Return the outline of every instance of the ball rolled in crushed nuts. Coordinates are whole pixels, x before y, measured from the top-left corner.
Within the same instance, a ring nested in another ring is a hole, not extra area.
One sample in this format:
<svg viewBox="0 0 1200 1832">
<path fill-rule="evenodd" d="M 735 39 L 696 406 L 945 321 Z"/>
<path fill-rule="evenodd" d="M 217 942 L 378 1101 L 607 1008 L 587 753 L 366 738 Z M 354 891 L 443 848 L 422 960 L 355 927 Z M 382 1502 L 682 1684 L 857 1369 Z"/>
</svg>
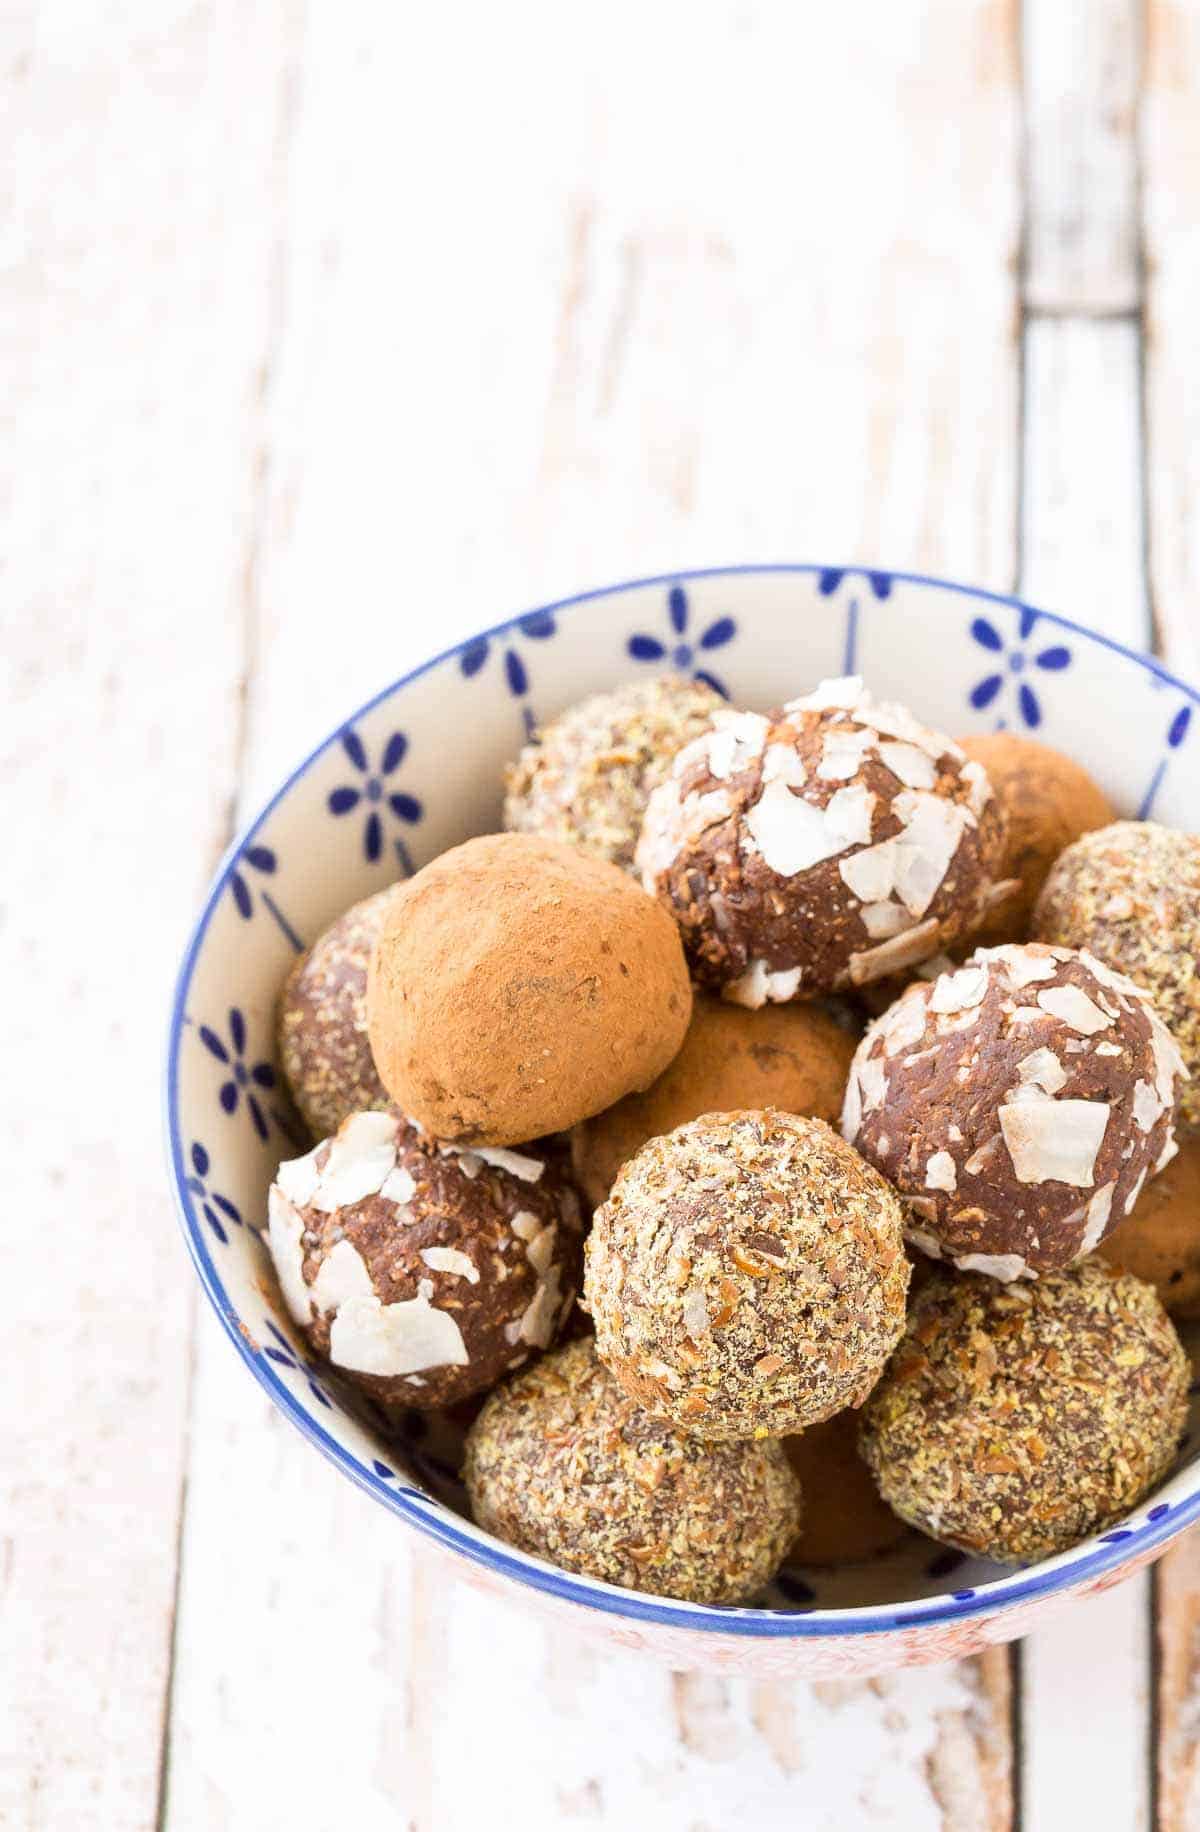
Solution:
<svg viewBox="0 0 1200 1832">
<path fill-rule="evenodd" d="M 794 1004 L 752 1012 L 701 994 L 695 998 L 692 1021 L 679 1054 L 648 1091 L 632 1095 L 574 1129 L 571 1141 L 575 1178 L 593 1208 L 605 1200 L 620 1169 L 648 1139 L 664 1135 L 682 1123 L 706 1113 L 775 1107 L 836 1122 L 857 1038 L 822 1009 Z"/>
<path fill-rule="evenodd" d="M 1180 1130 L 1178 1154 L 1147 1185 L 1129 1219 L 1123 1220 L 1103 1242 L 1103 1259 L 1152 1285 L 1171 1316 L 1192 1320 L 1200 1318 L 1200 1132 Z"/>
<path fill-rule="evenodd" d="M 423 1408 L 447 1405 L 479 1393 L 554 1340 L 575 1300 L 580 1266 L 580 1213 L 576 1195 L 540 1157 L 503 1150 L 461 1151 L 438 1144 L 394 1113 L 370 1112 L 353 1116 L 308 1155 L 281 1165 L 269 1195 L 269 1246 L 287 1308 L 317 1353 L 384 1405 Z"/>
<path fill-rule="evenodd" d="M 1093 1250 L 1111 1227 L 1132 1211 L 1145 1180 L 1172 1157 L 1181 1060 L 1168 1032 L 1141 989 L 1085 952 L 1028 944 L 977 950 L 963 966 L 911 987 L 866 1033 L 854 1059 L 843 1112 L 842 1132 L 905 1198 L 909 1213 L 908 1238 L 924 1252 L 1003 1280 L 1064 1266 Z"/>
<path fill-rule="evenodd" d="M 724 704 L 720 695 L 703 683 L 676 675 L 637 682 L 591 697 L 565 711 L 542 730 L 507 773 L 504 827 L 578 845 L 625 870 L 632 870 L 635 848 L 649 794 L 666 775 L 677 750 L 708 727 L 710 715 Z"/>
<path fill-rule="evenodd" d="M 1006 818 L 1007 832 L 999 877 L 1012 888 L 990 907 L 974 939 L 979 946 L 1026 940 L 1033 907 L 1052 866 L 1063 849 L 1084 834 L 1114 821 L 1115 811 L 1104 792 L 1083 767 L 1054 748 L 1010 731 L 959 738 L 963 751 L 985 769 Z"/>
<path fill-rule="evenodd" d="M 1149 822 L 1121 821 L 1084 836 L 1062 853 L 1045 883 L 1034 914 L 1032 932 L 1038 940 L 1085 948 L 1144 987 L 1178 1043 L 1191 1078 L 1182 1095 L 1181 1112 L 1190 1124 L 1200 1123 L 1200 880 L 1200 838 Z"/>
<path fill-rule="evenodd" d="M 476 838 L 447 852 L 399 887 L 373 955 L 368 982 L 369 1035 L 378 1071 L 396 1106 L 443 1140 L 509 1145 L 563 1130 L 655 1080 L 680 1048 L 691 1016 L 692 994 L 678 932 L 666 914 L 624 873 L 578 848 L 531 835 L 511 833 Z"/>
<path fill-rule="evenodd" d="M 780 1446 L 773 1443 L 710 1444 L 674 1431 L 636 1405 L 598 1360 L 592 1340 L 585 1337 L 548 1356 L 492 1393 L 467 1439 L 464 1477 L 475 1520 L 498 1537 L 573 1572 L 639 1591 L 709 1604 L 750 1602 L 773 1577 L 800 1523 L 801 1492 Z"/>
<path fill-rule="evenodd" d="M 770 716 L 719 711 L 708 734 L 686 746 L 649 802 L 636 858 L 644 884 L 679 922 L 695 978 L 736 1002 L 755 1007 L 863 984 L 913 966 L 973 929 L 987 906 L 1003 842 L 1003 819 L 985 773 L 952 739 L 929 731 L 901 707 L 875 702 L 857 677 L 828 682 Z"/>
<path fill-rule="evenodd" d="M 866 1398 L 903 1328 L 909 1266 L 903 1248 L 901 1203 L 880 1177 L 824 1121 L 768 1110 L 706 1115 L 646 1144 L 621 1172 L 606 1203 L 597 1211 L 586 1247 L 585 1300 L 595 1325 L 598 1354 L 629 1393 L 653 1414 L 708 1440 L 794 1433 Z"/>
<path fill-rule="evenodd" d="M 388 1097 L 376 1069 L 367 1034 L 366 993 L 369 961 L 397 887 L 392 886 L 352 906 L 296 961 L 284 984 L 277 1011 L 277 1038 L 281 1067 L 297 1110 L 314 1139 L 329 1137 L 352 1113 L 388 1105 Z"/>
<path fill-rule="evenodd" d="M 913 1303 L 904 1340 L 864 1411 L 860 1446 L 886 1501 L 903 1518 L 941 1541 L 1007 1563 L 1044 1559 L 1111 1525 L 1141 1500 L 1170 1470 L 1185 1426 L 1190 1369 L 1183 1347 L 1152 1288 L 1093 1259 L 1028 1284 L 1004 1286 L 979 1275 L 938 1275 L 922 1288 Z"/>
</svg>

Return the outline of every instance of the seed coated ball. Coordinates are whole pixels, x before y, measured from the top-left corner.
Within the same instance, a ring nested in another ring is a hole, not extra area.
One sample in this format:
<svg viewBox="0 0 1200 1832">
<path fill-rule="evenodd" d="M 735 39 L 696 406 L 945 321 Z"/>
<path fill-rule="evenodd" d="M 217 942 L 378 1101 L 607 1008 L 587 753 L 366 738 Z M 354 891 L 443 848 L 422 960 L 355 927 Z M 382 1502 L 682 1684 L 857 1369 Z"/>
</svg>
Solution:
<svg viewBox="0 0 1200 1832">
<path fill-rule="evenodd" d="M 906 1526 L 882 1499 L 858 1450 L 860 1414 L 848 1410 L 783 1440 L 783 1446 L 804 1495 L 804 1515 L 799 1534 L 788 1552 L 786 1564 L 821 1568 L 868 1562 L 893 1548 L 906 1535 Z"/>
<path fill-rule="evenodd" d="M 1095 780 L 1074 760 L 1037 740 L 1007 732 L 961 737 L 958 742 L 967 755 L 984 768 L 1006 817 L 1007 837 L 999 870 L 1000 879 L 1016 885 L 1011 894 L 993 904 L 975 938 L 979 946 L 1026 940 L 1033 907 L 1053 863 L 1064 849 L 1083 834 L 1112 822 L 1117 813 Z"/>
<path fill-rule="evenodd" d="M 1105 1238 L 1103 1258 L 1154 1286 L 1170 1315 L 1185 1319 L 1200 1319 L 1200 1133 L 1185 1129 L 1178 1135 L 1179 1152 L 1146 1187 L 1133 1214 Z"/>
<path fill-rule="evenodd" d="M 580 1213 L 575 1193 L 539 1158 L 506 1150 L 461 1151 L 437 1143 L 394 1113 L 372 1112 L 353 1116 L 307 1156 L 281 1164 L 269 1196 L 269 1245 L 287 1308 L 317 1353 L 386 1406 L 427 1408 L 451 1404 L 483 1391 L 554 1340 L 574 1302 L 580 1266 Z"/>
<path fill-rule="evenodd" d="M 1183 1117 L 1191 1124 L 1200 1123 L 1200 866 L 1200 838 L 1149 822 L 1120 821 L 1083 837 L 1063 853 L 1048 877 L 1034 913 L 1033 933 L 1037 939 L 1086 948 L 1147 990 L 1180 1047 L 1191 1078 L 1181 1102 Z"/>
<path fill-rule="evenodd" d="M 1003 819 L 983 768 L 965 757 L 953 740 L 925 729 L 902 707 L 874 702 L 857 677 L 828 682 L 769 716 L 719 711 L 710 732 L 679 752 L 669 777 L 650 798 L 636 858 L 644 883 L 680 924 L 695 978 L 736 1002 L 754 1007 L 867 983 L 916 964 L 974 928 L 986 907 L 1003 842 Z"/>
<path fill-rule="evenodd" d="M 692 1021 L 678 1056 L 647 1092 L 628 1096 L 608 1111 L 580 1124 L 571 1136 L 575 1177 L 588 1201 L 596 1207 L 606 1199 L 619 1170 L 649 1138 L 661 1136 L 703 1113 L 774 1107 L 836 1122 L 857 1038 L 822 1009 L 792 1004 L 752 1012 L 699 993 L 695 999 Z"/>
<path fill-rule="evenodd" d="M 474 839 L 448 852 L 398 888 L 372 959 L 368 985 L 368 1033 L 381 1078 L 396 1104 L 437 1137 L 459 1143 L 513 1144 L 564 1129 L 653 1083 L 681 1046 L 691 1014 L 692 994 L 678 932 L 669 918 L 627 874 L 573 846 L 531 835 L 510 833 Z"/>
<path fill-rule="evenodd" d="M 911 987 L 863 1036 L 847 1086 L 842 1132 L 907 1200 L 910 1240 L 924 1252 L 1003 1280 L 1061 1267 L 1092 1251 L 1111 1227 L 1133 1210 L 1145 1180 L 1173 1156 L 1177 1094 L 1183 1070 L 1177 1049 L 1142 990 L 1085 952 L 1032 944 L 977 950 L 963 966 Z"/>
<path fill-rule="evenodd" d="M 826 1123 L 812 1118 L 770 1110 L 706 1115 L 646 1144 L 621 1172 L 606 1203 L 597 1211 L 586 1247 L 585 1293 L 600 1356 L 632 1398 L 679 1428 L 711 1440 L 787 1435 L 864 1400 L 903 1329 L 909 1266 L 903 1249 L 901 1204 L 886 1184 Z"/>
<path fill-rule="evenodd" d="M 277 1039 L 282 1070 L 297 1109 L 312 1136 L 319 1139 L 330 1136 L 351 1113 L 388 1105 L 388 1097 L 376 1069 L 367 1035 L 366 990 L 369 960 L 397 886 L 392 886 L 352 906 L 296 961 L 283 986 L 277 1013 Z"/>
<path fill-rule="evenodd" d="M 1026 1284 L 1004 1286 L 985 1277 L 939 1274 L 915 1298 L 904 1339 L 864 1412 L 860 1446 L 886 1501 L 903 1518 L 941 1541 L 1008 1564 L 1050 1557 L 1113 1523 L 1140 1501 L 1170 1470 L 1185 1426 L 1190 1367 L 1178 1337 L 1152 1288 L 1093 1259 Z"/>
<path fill-rule="evenodd" d="M 492 1393 L 467 1439 L 464 1477 L 475 1521 L 498 1537 L 573 1572 L 643 1592 L 712 1605 L 750 1602 L 774 1576 L 800 1523 L 801 1492 L 779 1444 L 749 1442 L 713 1444 L 677 1433 L 642 1410 L 607 1372 L 588 1337 L 558 1350 Z"/>
<path fill-rule="evenodd" d="M 504 827 L 578 845 L 623 869 L 632 871 L 635 848 L 649 794 L 667 774 L 673 758 L 682 746 L 708 727 L 710 715 L 724 704 L 720 695 L 702 682 L 671 675 L 650 681 L 639 681 L 593 696 L 567 710 L 543 729 L 507 773 Z"/>
</svg>

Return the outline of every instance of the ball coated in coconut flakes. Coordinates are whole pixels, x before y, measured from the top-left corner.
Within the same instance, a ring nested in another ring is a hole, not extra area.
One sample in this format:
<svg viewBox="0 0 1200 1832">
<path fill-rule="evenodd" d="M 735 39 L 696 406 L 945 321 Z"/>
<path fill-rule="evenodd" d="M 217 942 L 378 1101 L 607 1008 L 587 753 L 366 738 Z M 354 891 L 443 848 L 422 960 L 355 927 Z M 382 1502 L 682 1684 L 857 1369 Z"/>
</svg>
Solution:
<svg viewBox="0 0 1200 1832">
<path fill-rule="evenodd" d="M 725 705 L 720 695 L 702 682 L 670 675 L 647 681 L 635 681 L 572 706 L 542 729 L 507 772 L 504 827 L 578 845 L 627 871 L 631 868 L 648 796 L 668 772 L 673 757 L 683 745 L 707 728 L 712 713 Z"/>
<path fill-rule="evenodd" d="M 398 886 L 392 886 L 350 907 L 294 964 L 284 984 L 277 1010 L 277 1038 L 281 1067 L 294 1102 L 309 1132 L 317 1139 L 328 1138 L 351 1113 L 388 1105 L 388 1097 L 377 1072 L 367 1035 L 366 992 L 369 960 Z"/>
<path fill-rule="evenodd" d="M 914 1298 L 904 1339 L 864 1411 L 860 1447 L 885 1500 L 903 1518 L 940 1541 L 1008 1564 L 1051 1557 L 1119 1520 L 1166 1476 L 1176 1456 L 1186 1423 L 1190 1366 L 1175 1331 L 1151 1286 L 1091 1259 L 1033 1282 L 1005 1286 L 982 1276 L 939 1273 Z"/>
<path fill-rule="evenodd" d="M 483 1391 L 553 1342 L 574 1304 L 580 1270 L 581 1220 L 576 1194 L 540 1156 L 507 1150 L 462 1151 L 439 1144 L 395 1114 L 371 1112 L 353 1116 L 305 1157 L 281 1164 L 270 1192 L 268 1241 L 286 1307 L 315 1350 L 351 1381 L 391 1408 L 445 1406 Z"/>
<path fill-rule="evenodd" d="M 1004 1280 L 1061 1267 L 1090 1252 L 1135 1206 L 1144 1183 L 1174 1155 L 1176 1109 L 1183 1072 L 1178 1050 L 1144 992 L 1090 955 L 1071 949 L 1012 944 L 976 951 L 963 966 L 911 987 L 866 1033 L 854 1058 L 843 1111 L 842 1133 L 906 1199 L 909 1239 L 925 1253 Z"/>
<path fill-rule="evenodd" d="M 475 1521 L 499 1538 L 573 1572 L 639 1591 L 713 1605 L 751 1602 L 774 1576 L 801 1521 L 801 1491 L 780 1446 L 774 1443 L 710 1443 L 676 1432 L 638 1406 L 604 1368 L 589 1337 L 562 1348 L 498 1388 L 485 1405 L 467 1440 L 464 1478 Z"/>
<path fill-rule="evenodd" d="M 735 1002 L 754 1007 L 865 984 L 911 967 L 970 932 L 987 907 L 1001 855 L 1004 820 L 985 773 L 952 739 L 926 729 L 903 707 L 876 702 L 857 677 L 827 682 L 769 716 L 730 712 L 715 713 L 710 734 L 696 739 L 677 755 L 669 777 L 650 798 L 636 857 L 643 883 L 678 921 L 695 979 Z"/>
<path fill-rule="evenodd" d="M 700 993 L 695 999 L 692 1021 L 679 1054 L 648 1091 L 632 1095 L 574 1129 L 571 1142 L 575 1177 L 586 1198 L 596 1207 L 606 1199 L 621 1168 L 646 1141 L 704 1113 L 773 1107 L 836 1121 L 857 1036 L 824 1010 L 799 1004 L 771 1007 L 754 1013 Z"/>
<path fill-rule="evenodd" d="M 1032 932 L 1038 940 L 1086 948 L 1138 983 L 1148 992 L 1179 1046 L 1191 1078 L 1182 1095 L 1181 1110 L 1189 1124 L 1200 1124 L 1200 837 L 1148 822 L 1120 821 L 1084 836 L 1063 852 L 1046 881 L 1034 913 Z"/>
<path fill-rule="evenodd" d="M 646 1144 L 621 1171 L 605 1204 L 596 1213 L 586 1247 L 585 1301 L 595 1327 L 598 1354 L 630 1395 L 658 1417 L 708 1440 L 785 1435 L 863 1401 L 902 1331 L 910 1268 L 903 1249 L 901 1205 L 892 1190 L 825 1122 L 774 1110 L 706 1115 Z"/>
<path fill-rule="evenodd" d="M 1160 1173 L 1147 1184 L 1132 1214 L 1118 1225 L 1103 1243 L 1102 1255 L 1109 1264 L 1117 1265 L 1154 1286 L 1170 1315 L 1189 1320 L 1200 1318 L 1200 1134 L 1190 1129 L 1180 1129 L 1177 1153 Z"/>
</svg>

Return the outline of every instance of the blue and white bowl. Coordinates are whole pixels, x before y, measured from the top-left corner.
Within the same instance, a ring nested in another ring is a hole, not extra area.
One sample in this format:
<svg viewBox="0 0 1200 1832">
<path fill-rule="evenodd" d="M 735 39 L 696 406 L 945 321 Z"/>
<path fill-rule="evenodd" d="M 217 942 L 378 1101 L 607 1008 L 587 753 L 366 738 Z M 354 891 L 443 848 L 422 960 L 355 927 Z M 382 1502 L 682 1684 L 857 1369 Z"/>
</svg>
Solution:
<svg viewBox="0 0 1200 1832">
<path fill-rule="evenodd" d="M 182 962 L 171 1016 L 166 1075 L 166 1114 L 172 1175 L 187 1242 L 202 1283 L 245 1367 L 313 1444 L 403 1521 L 448 1549 L 462 1575 L 625 1645 L 640 1645 L 680 1665 L 754 1673 L 854 1674 L 960 1655 L 1022 1633 L 1056 1601 L 1119 1581 L 1200 1516 L 1200 1476 L 1190 1449 L 1162 1487 L 1115 1528 L 1054 1559 L 1014 1572 L 967 1559 L 913 1535 L 893 1554 L 854 1571 L 786 1574 L 763 1609 L 715 1609 L 642 1596 L 570 1575 L 496 1541 L 463 1516 L 448 1430 L 414 1415 L 409 1433 L 391 1441 L 308 1355 L 275 1292 L 261 1238 L 268 1184 L 279 1160 L 303 1147 L 278 1079 L 273 1040 L 273 1004 L 291 961 L 342 909 L 470 836 L 499 827 L 501 772 L 535 724 L 588 693 L 668 667 L 710 681 L 739 705 L 764 709 L 835 673 L 862 672 L 876 693 L 908 703 L 923 720 L 952 733 L 1003 728 L 1033 733 L 1084 763 L 1123 812 L 1186 827 L 1200 799 L 1200 696 L 1153 662 L 1079 626 L 1014 601 L 927 578 L 852 569 L 772 566 L 678 574 L 593 592 L 500 625 L 387 687 L 302 762 L 230 849 L 216 876 Z"/>
</svg>

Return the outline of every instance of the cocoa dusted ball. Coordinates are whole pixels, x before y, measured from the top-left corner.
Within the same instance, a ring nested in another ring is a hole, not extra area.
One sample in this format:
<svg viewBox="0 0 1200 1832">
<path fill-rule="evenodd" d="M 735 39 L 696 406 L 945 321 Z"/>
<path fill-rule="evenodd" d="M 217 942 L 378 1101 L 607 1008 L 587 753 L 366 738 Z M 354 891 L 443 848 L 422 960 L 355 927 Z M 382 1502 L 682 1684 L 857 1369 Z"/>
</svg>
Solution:
<svg viewBox="0 0 1200 1832">
<path fill-rule="evenodd" d="M 1084 836 L 1063 852 L 1046 881 L 1034 913 L 1033 933 L 1038 940 L 1085 948 L 1137 982 L 1149 994 L 1179 1046 L 1191 1078 L 1182 1095 L 1181 1110 L 1189 1124 L 1200 1123 L 1200 865 L 1200 837 L 1148 822 L 1120 821 Z"/>
<path fill-rule="evenodd" d="M 883 1501 L 857 1448 L 861 1414 L 848 1410 L 783 1440 L 783 1446 L 804 1495 L 805 1505 L 800 1532 L 786 1556 L 788 1565 L 825 1568 L 867 1562 L 892 1549 L 906 1534 L 905 1524 Z"/>
<path fill-rule="evenodd" d="M 824 1010 L 795 1004 L 751 1012 L 701 994 L 695 998 L 692 1021 L 678 1056 L 647 1092 L 626 1097 L 614 1107 L 576 1127 L 571 1139 L 575 1176 L 586 1198 L 596 1207 L 605 1200 L 620 1169 L 645 1142 L 705 1113 L 774 1107 L 836 1122 L 857 1038 Z"/>
<path fill-rule="evenodd" d="M 538 1157 L 506 1150 L 461 1151 L 439 1144 L 394 1113 L 370 1112 L 353 1116 L 307 1156 L 281 1164 L 269 1198 L 269 1244 L 286 1306 L 318 1354 L 385 1405 L 424 1408 L 448 1405 L 483 1391 L 553 1341 L 575 1300 L 580 1264 L 580 1212 L 574 1192 Z"/>
<path fill-rule="evenodd" d="M 939 1274 L 914 1299 L 904 1340 L 865 1409 L 860 1446 L 884 1498 L 901 1517 L 945 1543 L 1010 1564 L 1049 1557 L 1116 1522 L 1164 1478 L 1175 1459 L 1186 1421 L 1190 1367 L 1179 1339 L 1152 1288 L 1093 1259 L 1027 1284 L 1004 1286 L 984 1277 Z"/>
<path fill-rule="evenodd" d="M 599 1362 L 590 1337 L 562 1348 L 504 1385 L 488 1399 L 467 1440 L 464 1477 L 474 1517 L 485 1530 L 565 1569 L 638 1591 L 707 1604 L 734 1604 L 752 1601 L 775 1574 L 800 1523 L 801 1492 L 780 1446 L 772 1443 L 711 1444 L 677 1433 L 639 1408 Z"/>
<path fill-rule="evenodd" d="M 381 1078 L 396 1104 L 438 1137 L 460 1143 L 511 1144 L 565 1129 L 655 1081 L 681 1046 L 691 1014 L 692 994 L 678 932 L 669 918 L 624 872 L 578 848 L 532 835 L 511 833 L 473 839 L 443 855 L 398 888 L 372 959 L 368 987 L 369 1036 Z"/>
<path fill-rule="evenodd" d="M 398 886 L 392 886 L 350 907 L 295 963 L 284 984 L 277 1011 L 277 1034 L 280 1063 L 294 1103 L 310 1133 L 318 1139 L 328 1137 L 354 1112 L 388 1105 L 388 1097 L 376 1069 L 367 1035 L 366 994 L 369 960 Z"/>
<path fill-rule="evenodd" d="M 669 675 L 654 680 L 632 682 L 610 692 L 597 694 L 568 709 L 542 730 L 507 773 L 504 827 L 578 845 L 627 871 L 633 868 L 634 852 L 649 794 L 668 773 L 673 757 L 684 744 L 708 728 L 710 715 L 724 704 L 721 696 L 702 682 Z"/>
<path fill-rule="evenodd" d="M 1003 819 L 985 773 L 949 738 L 923 728 L 903 707 L 875 702 L 857 677 L 827 682 L 768 717 L 734 712 L 714 714 L 712 732 L 686 746 L 649 802 L 636 859 L 646 886 L 678 921 L 695 977 L 733 1001 L 754 1007 L 868 983 L 914 965 L 972 930 L 987 906 L 1003 843 Z"/>
<path fill-rule="evenodd" d="M 910 1268 L 903 1249 L 901 1205 L 884 1181 L 823 1121 L 772 1110 L 706 1115 L 646 1144 L 621 1172 L 607 1201 L 596 1213 L 586 1248 L 585 1293 L 601 1357 L 627 1392 L 657 1416 L 708 1440 L 794 1433 L 866 1398 L 902 1330 Z"/>
<path fill-rule="evenodd" d="M 1180 1130 L 1177 1153 L 1145 1189 L 1132 1215 L 1117 1226 L 1104 1242 L 1103 1258 L 1154 1286 L 1170 1315 L 1189 1320 L 1200 1318 L 1200 1132 Z"/>
<path fill-rule="evenodd" d="M 843 1133 L 904 1197 L 910 1214 L 909 1239 L 924 1252 L 1003 1280 L 1061 1267 L 1093 1250 L 1111 1227 L 1132 1210 L 1144 1183 L 1174 1152 L 1174 1125 L 1182 1066 L 1178 1051 L 1143 991 L 1093 957 L 1071 949 L 1011 944 L 975 952 L 964 965 L 929 983 L 917 982 L 867 1031 L 854 1060 L 843 1113 Z"/>
<path fill-rule="evenodd" d="M 1035 739 L 1009 732 L 961 737 L 958 742 L 967 755 L 985 769 L 1006 818 L 1007 836 L 998 875 L 1010 886 L 1009 894 L 993 903 L 975 937 L 979 946 L 1026 939 L 1033 908 L 1050 869 L 1062 850 L 1088 831 L 1105 826 L 1116 818 L 1116 812 L 1095 780 L 1074 760 Z"/>
</svg>

